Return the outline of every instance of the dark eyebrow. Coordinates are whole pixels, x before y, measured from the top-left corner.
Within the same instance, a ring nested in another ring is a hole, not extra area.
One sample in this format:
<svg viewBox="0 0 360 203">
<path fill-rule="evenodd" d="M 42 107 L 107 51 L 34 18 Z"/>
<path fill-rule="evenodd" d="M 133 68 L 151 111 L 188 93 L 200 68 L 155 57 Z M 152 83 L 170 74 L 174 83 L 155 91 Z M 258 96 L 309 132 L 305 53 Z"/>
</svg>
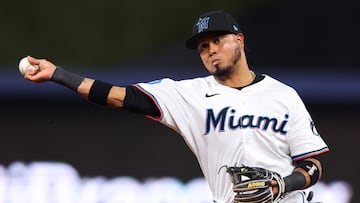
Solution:
<svg viewBox="0 0 360 203">
<path fill-rule="evenodd" d="M 205 41 L 204 39 L 209 39 L 209 38 L 211 39 L 220 37 L 226 35 L 226 32 L 225 34 L 223 33 L 211 33 L 207 35 L 202 37 L 202 38 L 199 39 L 197 44 L 199 45 Z"/>
</svg>

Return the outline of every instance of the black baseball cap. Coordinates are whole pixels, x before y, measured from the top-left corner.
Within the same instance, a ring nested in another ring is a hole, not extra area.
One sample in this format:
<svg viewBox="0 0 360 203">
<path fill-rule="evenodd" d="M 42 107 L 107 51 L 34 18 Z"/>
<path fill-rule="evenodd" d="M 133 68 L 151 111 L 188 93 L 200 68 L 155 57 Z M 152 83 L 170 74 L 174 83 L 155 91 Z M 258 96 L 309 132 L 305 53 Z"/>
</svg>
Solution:
<svg viewBox="0 0 360 203">
<path fill-rule="evenodd" d="M 199 39 L 206 34 L 211 33 L 221 33 L 226 34 L 235 33 L 233 34 L 241 33 L 240 27 L 239 27 L 238 23 L 234 17 L 228 13 L 224 11 L 212 11 L 203 14 L 199 16 L 199 17 L 195 22 L 193 26 L 192 32 L 192 36 L 191 36 L 186 40 L 185 44 L 187 48 L 192 49 L 196 49 Z"/>
</svg>

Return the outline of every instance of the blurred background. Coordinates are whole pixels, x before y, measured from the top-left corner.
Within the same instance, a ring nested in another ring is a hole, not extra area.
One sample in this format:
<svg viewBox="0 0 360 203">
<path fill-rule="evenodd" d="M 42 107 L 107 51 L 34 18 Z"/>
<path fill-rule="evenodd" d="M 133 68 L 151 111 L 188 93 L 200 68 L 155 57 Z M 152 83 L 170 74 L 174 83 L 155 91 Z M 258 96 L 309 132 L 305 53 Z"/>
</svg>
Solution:
<svg viewBox="0 0 360 203">
<path fill-rule="evenodd" d="M 118 85 L 125 85 L 167 77 L 182 79 L 206 75 L 197 53 L 184 47 L 184 41 L 190 34 L 193 21 L 201 13 L 211 10 L 226 10 L 237 18 L 245 35 L 249 64 L 255 72 L 268 74 L 288 84 L 298 90 L 331 152 L 323 157 L 324 172 L 322 181 L 326 186 L 339 181 L 349 184 L 348 190 L 352 195 L 351 202 L 360 202 L 359 171 L 358 156 L 360 99 L 359 2 L 354 0 L 287 1 L 283 0 L 268 1 L 264 0 L 192 1 L 188 0 L 156 1 L 113 1 L 109 0 L 99 1 L 92 0 L 82 1 L 39 0 L 27 1 L 14 0 L 2 2 L 0 9 L 0 137 L 0 163 L 5 171 L 18 162 L 29 164 L 36 162 L 57 162 L 69 164 L 83 177 L 107 177 L 130 176 L 141 181 L 150 177 L 157 178 L 169 176 L 186 183 L 202 176 L 196 160 L 181 138 L 174 132 L 155 122 L 122 110 L 109 109 L 92 105 L 64 87 L 52 83 L 34 84 L 24 80 L 18 71 L 18 61 L 26 55 L 47 59 L 71 71 Z M 338 196 L 342 196 L 344 191 L 338 190 Z"/>
</svg>

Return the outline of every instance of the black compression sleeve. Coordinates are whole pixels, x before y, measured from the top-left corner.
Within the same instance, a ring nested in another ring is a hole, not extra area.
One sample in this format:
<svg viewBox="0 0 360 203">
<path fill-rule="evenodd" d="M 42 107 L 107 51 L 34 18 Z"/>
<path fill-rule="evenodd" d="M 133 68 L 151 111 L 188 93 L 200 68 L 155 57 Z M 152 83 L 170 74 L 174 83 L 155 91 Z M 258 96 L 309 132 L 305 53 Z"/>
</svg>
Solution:
<svg viewBox="0 0 360 203">
<path fill-rule="evenodd" d="M 301 173 L 297 172 L 293 172 L 292 174 L 284 178 L 285 186 L 285 192 L 290 192 L 296 190 L 303 189 L 306 183 L 306 180 L 305 176 Z"/>
<path fill-rule="evenodd" d="M 318 156 L 314 156 L 303 160 L 297 161 L 295 164 L 295 168 L 292 174 L 284 178 L 285 186 L 285 190 L 286 192 L 290 192 L 294 190 L 304 189 L 309 187 L 313 185 L 318 182 L 320 178 L 322 173 L 322 169 L 320 161 L 318 160 Z"/>
<path fill-rule="evenodd" d="M 158 108 L 154 102 L 149 96 L 142 92 L 140 90 L 133 86 L 129 86 L 127 87 L 126 88 L 126 95 L 124 100 L 123 107 L 124 108 L 130 111 L 138 114 L 147 115 L 154 117 L 158 117 L 160 116 L 160 112 Z"/>
<path fill-rule="evenodd" d="M 78 86 L 80 85 L 85 78 L 84 77 L 71 72 L 61 68 L 62 67 L 57 66 L 52 76 L 51 80 L 55 82 L 63 85 L 75 91 L 77 91 Z"/>
</svg>

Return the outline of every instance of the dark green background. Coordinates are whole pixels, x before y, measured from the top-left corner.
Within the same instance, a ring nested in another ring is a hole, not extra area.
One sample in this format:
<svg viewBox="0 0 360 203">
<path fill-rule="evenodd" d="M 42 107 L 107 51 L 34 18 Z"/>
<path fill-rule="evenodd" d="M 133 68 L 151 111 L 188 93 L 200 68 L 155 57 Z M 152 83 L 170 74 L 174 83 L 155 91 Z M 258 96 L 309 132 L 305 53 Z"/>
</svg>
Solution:
<svg viewBox="0 0 360 203">
<path fill-rule="evenodd" d="M 340 1 L 297 1 L 235 0 L 220 1 L 208 0 L 204 1 L 182 0 L 162 0 L 154 1 L 140 0 L 128 1 L 94 0 L 80 1 L 46 0 L 24 1 L 2 1 L 0 8 L 1 41 L 0 63 L 9 67 L 17 63 L 22 56 L 30 54 L 37 57 L 46 58 L 63 65 L 84 65 L 100 67 L 104 67 L 122 64 L 128 64 L 157 62 L 168 65 L 181 58 L 184 64 L 192 62 L 186 56 L 188 50 L 183 49 L 183 42 L 190 33 L 193 21 L 200 13 L 211 10 L 225 10 L 230 12 L 238 19 L 245 34 L 252 64 L 267 66 L 337 67 L 346 68 L 359 66 L 358 54 L 359 16 L 357 9 L 359 3 L 350 0 Z M 170 57 L 164 57 L 160 54 L 176 52 Z"/>
<path fill-rule="evenodd" d="M 0 36 L 2 43 L 1 64 L 12 64 L 24 55 L 29 54 L 40 57 L 47 57 L 64 64 L 81 64 L 102 65 L 132 62 L 160 51 L 173 44 L 183 40 L 189 35 L 194 18 L 201 12 L 216 9 L 223 9 L 238 15 L 238 17 L 245 16 L 262 9 L 274 6 L 266 1 L 242 1 L 240 5 L 238 1 L 192 1 L 188 0 L 180 1 L 149 1 L 145 0 L 123 1 L 99 0 L 79 1 L 48 0 L 20 1 L 3 1 L 0 10 L 0 22 L 2 26 Z"/>
</svg>

